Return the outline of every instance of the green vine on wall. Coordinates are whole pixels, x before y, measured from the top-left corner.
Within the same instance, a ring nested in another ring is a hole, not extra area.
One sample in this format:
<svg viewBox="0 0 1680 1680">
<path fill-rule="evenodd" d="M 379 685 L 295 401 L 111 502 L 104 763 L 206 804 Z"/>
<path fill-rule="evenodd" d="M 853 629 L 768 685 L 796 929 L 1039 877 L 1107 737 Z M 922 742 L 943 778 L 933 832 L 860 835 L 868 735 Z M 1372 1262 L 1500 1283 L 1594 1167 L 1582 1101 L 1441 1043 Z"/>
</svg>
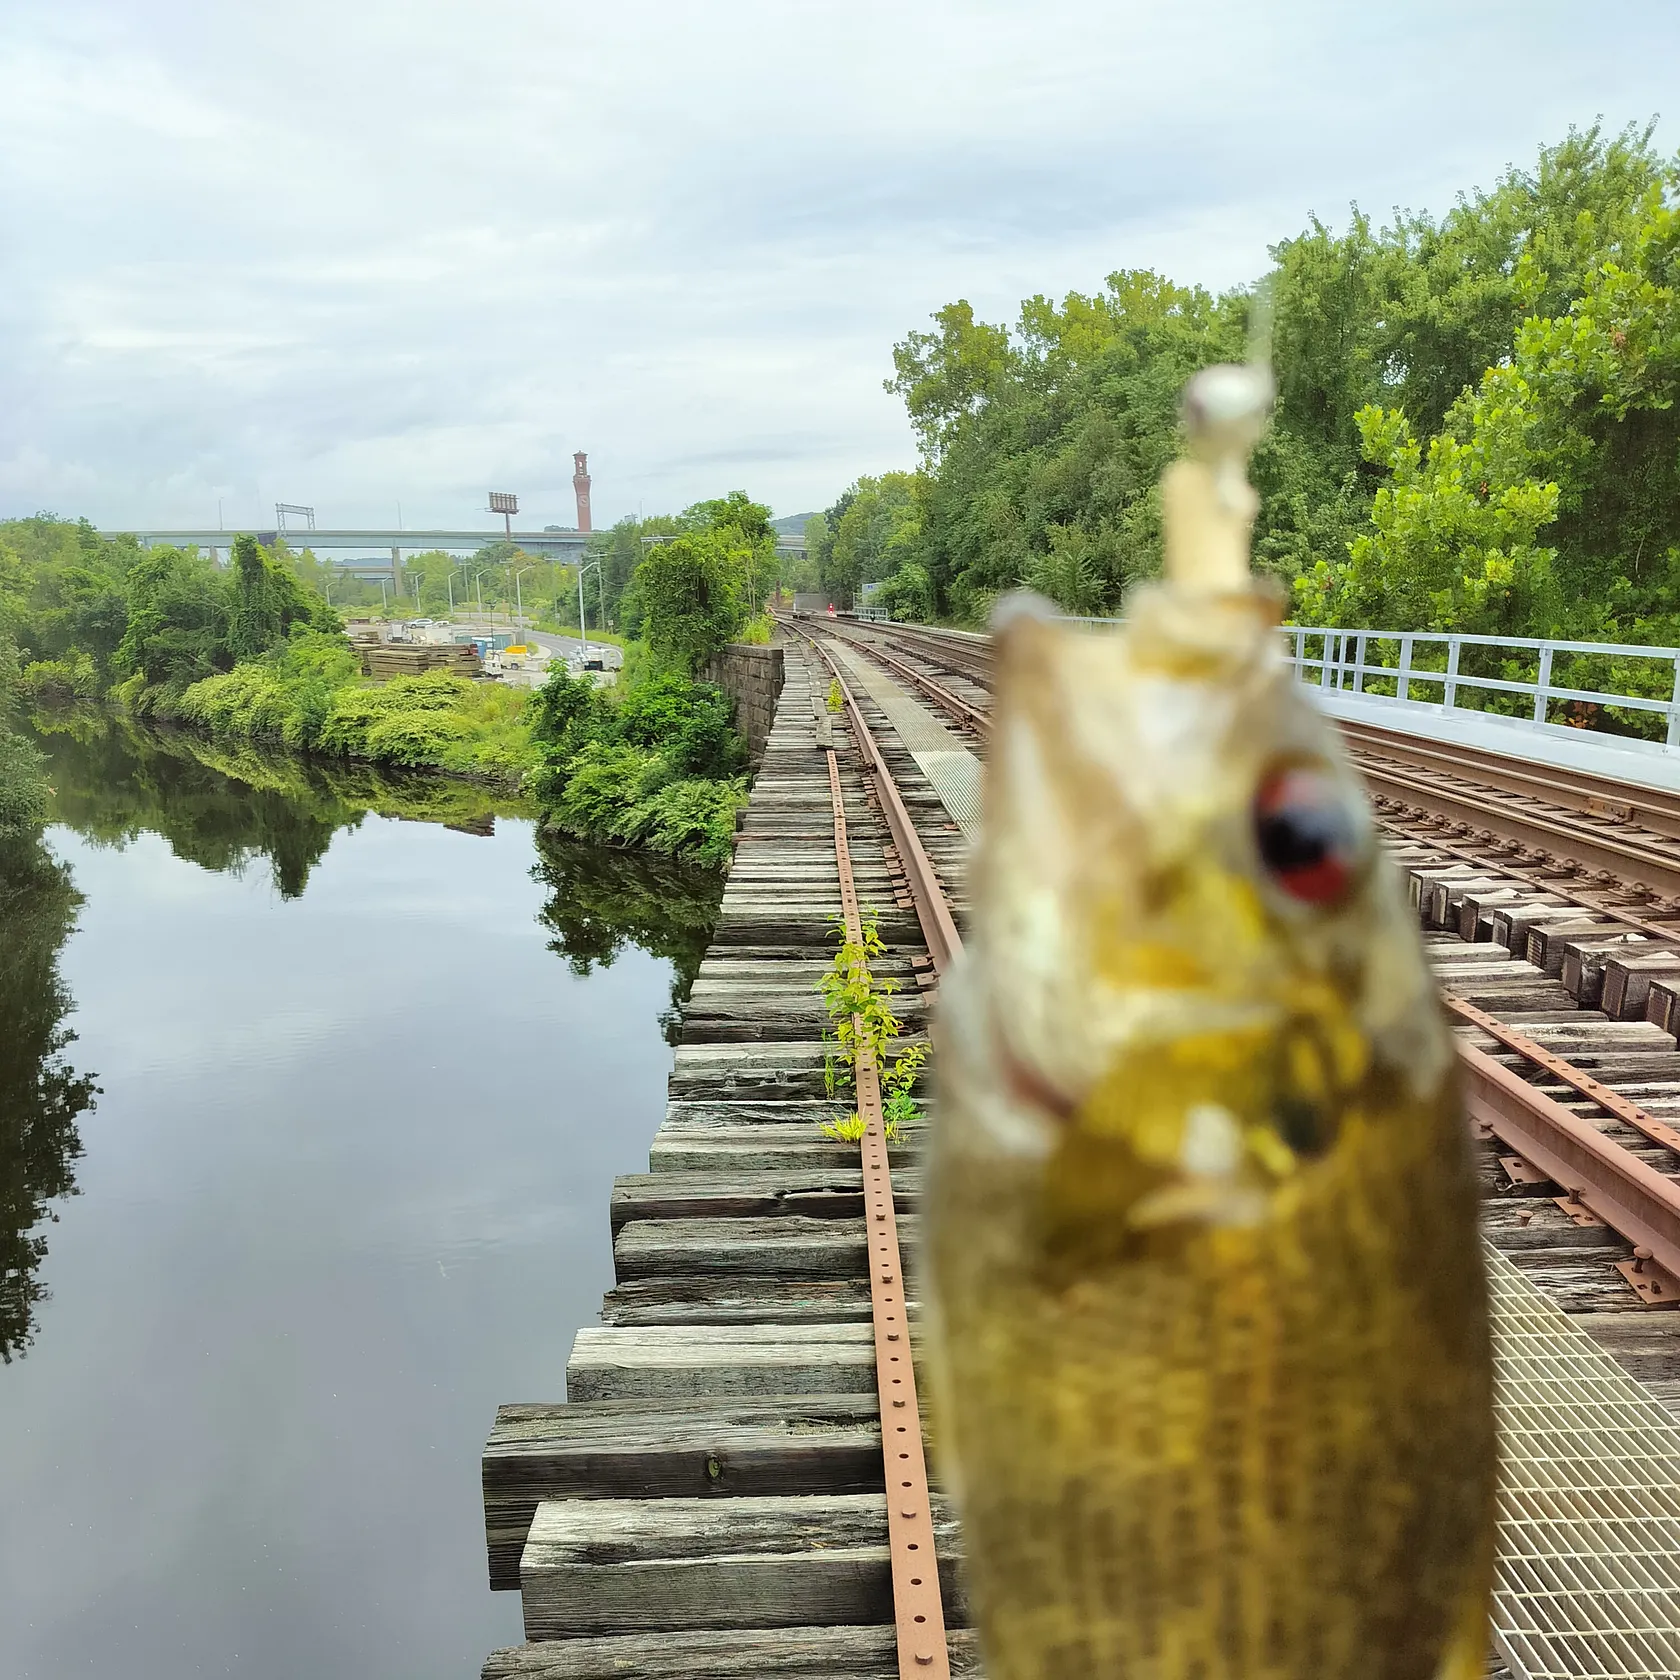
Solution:
<svg viewBox="0 0 1680 1680">
<path fill-rule="evenodd" d="M 862 941 L 851 940 L 841 915 L 833 918 L 840 946 L 819 984 L 832 1025 L 824 1040 L 836 1047 L 825 1056 L 825 1091 L 832 1098 L 845 1089 L 855 1089 L 858 1054 L 865 1047 L 872 1053 L 881 1088 L 885 1136 L 889 1142 L 898 1142 L 902 1128 L 921 1117 L 913 1092 L 928 1051 L 925 1044 L 908 1045 L 889 1063 L 885 1045 L 900 1035 L 901 1023 L 886 1000 L 899 988 L 895 979 L 874 977 L 870 962 L 884 954 L 875 911 L 862 914 Z M 822 1124 L 823 1133 L 839 1141 L 859 1141 L 866 1125 L 856 1110 L 844 1120 Z"/>
</svg>

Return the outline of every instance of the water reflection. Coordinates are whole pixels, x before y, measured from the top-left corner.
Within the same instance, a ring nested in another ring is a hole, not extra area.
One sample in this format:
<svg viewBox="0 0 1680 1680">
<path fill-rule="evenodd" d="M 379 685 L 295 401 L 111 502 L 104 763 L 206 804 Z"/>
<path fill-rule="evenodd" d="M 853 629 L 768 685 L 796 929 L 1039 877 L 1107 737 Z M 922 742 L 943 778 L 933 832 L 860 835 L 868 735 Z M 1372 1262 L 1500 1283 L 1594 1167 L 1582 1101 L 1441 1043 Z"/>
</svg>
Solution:
<svg viewBox="0 0 1680 1680">
<path fill-rule="evenodd" d="M 520 801 L 504 792 L 456 779 L 407 774 L 324 759 L 308 759 L 247 744 L 214 742 L 186 732 L 148 729 L 101 712 L 83 711 L 35 721 L 55 787 L 55 818 L 95 842 L 120 845 L 149 830 L 165 837 L 176 856 L 211 870 L 241 873 L 258 859 L 266 859 L 281 897 L 298 898 L 338 830 L 357 827 L 368 812 L 489 834 L 497 814 L 530 814 Z"/>
<path fill-rule="evenodd" d="M 671 1007 L 661 1018 L 668 1044 L 678 1042 L 681 1010 L 703 959 L 722 894 L 722 875 L 652 855 L 619 851 L 543 834 L 538 840 L 539 863 L 532 873 L 552 894 L 539 919 L 555 935 L 548 948 L 566 960 L 573 974 L 584 978 L 597 967 L 607 967 L 631 944 L 673 963 Z"/>
<path fill-rule="evenodd" d="M 83 1151 L 77 1120 L 90 1107 L 97 1088 L 89 1077 L 76 1072 L 61 1054 L 76 1036 L 63 1025 L 72 1003 L 59 971 L 59 955 L 81 902 L 68 873 L 38 842 L 0 842 L 0 1096 L 0 1361 L 9 1364 L 33 1339 L 36 1311 L 48 1294 L 38 1275 L 48 1247 L 40 1226 L 56 1218 L 49 1204 L 75 1193 L 74 1163 Z"/>
<path fill-rule="evenodd" d="M 481 788 L 276 757 L 82 718 L 45 736 L 60 823 L 0 884 L 0 1219 L 7 1352 L 29 1351 L 0 1370 L 0 1511 L 30 1514 L 0 1528 L 0 1666 L 7 1678 L 120 1672 L 137 1680 L 237 1671 L 248 1680 L 355 1674 L 363 1680 L 453 1680 L 520 1635 L 517 1598 L 486 1590 L 477 1450 L 501 1400 L 562 1398 L 569 1328 L 590 1318 L 613 1277 L 607 1205 L 613 1174 L 640 1168 L 663 1111 L 670 1058 L 661 1013 L 687 990 L 722 883 L 669 862 L 540 839 L 516 805 Z M 66 1059 L 68 1020 L 102 1094 Z"/>
</svg>

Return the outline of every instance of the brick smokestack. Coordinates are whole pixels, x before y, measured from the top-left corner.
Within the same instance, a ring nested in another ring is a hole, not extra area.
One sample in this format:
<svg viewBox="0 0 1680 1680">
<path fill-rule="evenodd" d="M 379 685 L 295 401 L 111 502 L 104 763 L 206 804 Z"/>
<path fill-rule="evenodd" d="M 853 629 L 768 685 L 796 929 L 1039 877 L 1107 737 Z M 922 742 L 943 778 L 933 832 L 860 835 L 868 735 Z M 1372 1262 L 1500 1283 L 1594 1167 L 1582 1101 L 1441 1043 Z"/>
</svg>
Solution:
<svg viewBox="0 0 1680 1680">
<path fill-rule="evenodd" d="M 573 482 L 576 500 L 577 528 L 581 533 L 592 531 L 590 501 L 591 480 L 587 468 L 587 454 L 574 451 L 574 470 Z"/>
</svg>

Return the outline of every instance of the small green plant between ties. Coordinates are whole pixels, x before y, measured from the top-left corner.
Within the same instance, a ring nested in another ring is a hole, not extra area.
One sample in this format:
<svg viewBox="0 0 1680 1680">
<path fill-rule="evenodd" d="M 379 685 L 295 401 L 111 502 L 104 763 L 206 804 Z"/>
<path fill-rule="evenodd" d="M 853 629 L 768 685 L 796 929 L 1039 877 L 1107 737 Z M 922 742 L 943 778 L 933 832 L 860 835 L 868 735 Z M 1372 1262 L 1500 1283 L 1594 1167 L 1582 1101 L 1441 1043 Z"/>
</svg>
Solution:
<svg viewBox="0 0 1680 1680">
<path fill-rule="evenodd" d="M 884 1130 L 889 1143 L 899 1141 L 902 1127 L 920 1118 L 913 1091 L 928 1053 L 925 1044 L 907 1045 L 889 1064 L 886 1043 L 899 1036 L 901 1024 L 886 1000 L 898 988 L 895 979 L 874 977 L 870 962 L 884 953 L 875 911 L 863 912 L 861 942 L 850 940 L 842 916 L 832 918 L 840 943 L 830 967 L 819 983 L 833 1030 L 825 1030 L 825 1041 L 835 1046 L 825 1057 L 825 1091 L 831 1099 L 844 1089 L 856 1089 L 856 1068 L 860 1048 L 867 1047 L 873 1055 L 882 1094 Z M 856 1142 L 862 1137 L 866 1125 L 858 1111 L 842 1120 L 823 1124 L 822 1132 L 838 1141 Z"/>
<path fill-rule="evenodd" d="M 831 682 L 826 698 L 826 707 L 829 713 L 838 714 L 843 710 L 844 698 L 839 679 L 835 678 Z"/>
</svg>

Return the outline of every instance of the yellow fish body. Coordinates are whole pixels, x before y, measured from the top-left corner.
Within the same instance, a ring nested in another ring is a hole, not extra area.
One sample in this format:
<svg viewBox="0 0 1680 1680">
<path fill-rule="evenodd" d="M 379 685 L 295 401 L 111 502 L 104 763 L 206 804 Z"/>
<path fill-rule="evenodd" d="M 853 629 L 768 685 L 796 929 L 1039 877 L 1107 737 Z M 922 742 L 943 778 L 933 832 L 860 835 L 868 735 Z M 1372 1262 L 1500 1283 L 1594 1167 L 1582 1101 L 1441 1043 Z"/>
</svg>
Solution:
<svg viewBox="0 0 1680 1680">
<path fill-rule="evenodd" d="M 1016 610 L 996 629 L 993 725 L 968 948 L 942 987 L 938 1032 L 941 1094 L 928 1188 L 929 1328 L 938 1463 L 961 1502 L 970 1582 L 991 1680 L 1427 1680 L 1480 1674 L 1487 1646 L 1494 1470 L 1490 1351 L 1472 1166 L 1451 1048 L 1413 923 L 1330 727 L 1295 686 L 1279 647 L 1271 598 L 1227 573 L 1138 593 L 1124 632 L 1095 634 Z M 1191 488 L 1239 520 L 1217 472 Z"/>
</svg>

